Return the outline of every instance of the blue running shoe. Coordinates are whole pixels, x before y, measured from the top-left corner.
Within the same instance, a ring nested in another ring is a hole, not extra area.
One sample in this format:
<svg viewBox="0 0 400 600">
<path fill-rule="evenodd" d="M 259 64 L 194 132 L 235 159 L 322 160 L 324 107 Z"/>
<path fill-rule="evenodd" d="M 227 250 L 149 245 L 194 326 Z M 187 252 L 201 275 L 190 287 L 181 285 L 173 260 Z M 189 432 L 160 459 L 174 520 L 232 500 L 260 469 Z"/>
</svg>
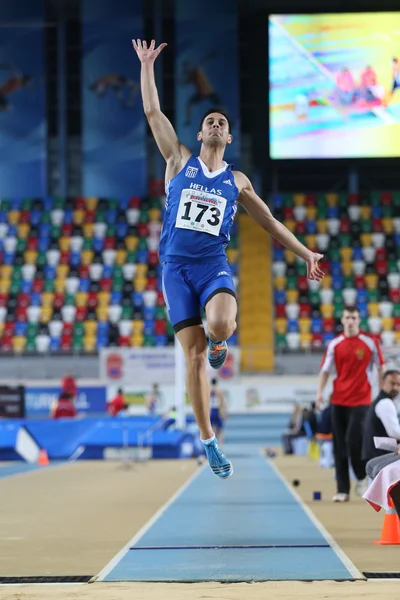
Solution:
<svg viewBox="0 0 400 600">
<path fill-rule="evenodd" d="M 224 365 L 228 352 L 228 347 L 226 341 L 214 342 L 209 338 L 208 358 L 210 366 L 215 369 L 220 369 Z"/>
<path fill-rule="evenodd" d="M 233 467 L 231 463 L 225 456 L 220 449 L 215 436 L 214 437 L 211 442 L 203 443 L 210 467 L 214 474 L 221 478 L 226 478 L 230 477 L 233 473 Z"/>
</svg>

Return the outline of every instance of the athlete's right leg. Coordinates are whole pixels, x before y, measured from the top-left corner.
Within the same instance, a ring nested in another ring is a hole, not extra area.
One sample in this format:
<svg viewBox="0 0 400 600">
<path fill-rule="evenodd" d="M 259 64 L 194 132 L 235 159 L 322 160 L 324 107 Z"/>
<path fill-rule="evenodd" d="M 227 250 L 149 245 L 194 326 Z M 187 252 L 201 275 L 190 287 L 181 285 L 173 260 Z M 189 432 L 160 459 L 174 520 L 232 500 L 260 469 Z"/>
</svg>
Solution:
<svg viewBox="0 0 400 600">
<path fill-rule="evenodd" d="M 210 394 L 210 389 L 206 371 L 207 351 L 207 341 L 202 324 L 181 329 L 177 334 L 178 339 L 182 346 L 185 357 L 186 367 L 186 386 L 187 392 L 191 401 L 196 420 L 199 427 L 201 440 L 206 440 L 212 438 L 214 434 L 211 426 L 209 402 Z"/>
</svg>

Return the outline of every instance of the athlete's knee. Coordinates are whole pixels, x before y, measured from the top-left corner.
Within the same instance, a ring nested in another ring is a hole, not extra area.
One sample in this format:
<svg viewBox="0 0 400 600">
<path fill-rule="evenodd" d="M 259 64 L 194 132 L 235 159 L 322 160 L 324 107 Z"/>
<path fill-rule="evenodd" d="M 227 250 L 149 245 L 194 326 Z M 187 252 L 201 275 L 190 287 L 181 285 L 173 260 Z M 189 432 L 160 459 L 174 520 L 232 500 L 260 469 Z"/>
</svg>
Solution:
<svg viewBox="0 0 400 600">
<path fill-rule="evenodd" d="M 226 340 L 232 335 L 236 328 L 236 320 L 228 316 L 222 316 L 217 318 L 209 317 L 207 323 L 209 335 L 213 340 L 220 341 Z"/>
</svg>

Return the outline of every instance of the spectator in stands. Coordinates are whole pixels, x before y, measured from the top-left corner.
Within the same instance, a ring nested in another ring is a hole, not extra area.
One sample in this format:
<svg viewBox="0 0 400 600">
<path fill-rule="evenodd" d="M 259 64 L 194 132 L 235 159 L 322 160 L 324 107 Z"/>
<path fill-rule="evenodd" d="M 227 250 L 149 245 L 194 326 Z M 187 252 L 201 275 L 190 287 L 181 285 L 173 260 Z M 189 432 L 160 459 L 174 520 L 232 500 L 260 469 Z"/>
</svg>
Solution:
<svg viewBox="0 0 400 600">
<path fill-rule="evenodd" d="M 154 383 L 152 389 L 152 390 L 146 399 L 146 407 L 150 415 L 154 416 L 155 415 L 160 403 L 160 394 L 159 387 L 157 383 Z"/>
<path fill-rule="evenodd" d="M 383 376 L 383 381 L 382 388 L 375 400 L 369 408 L 365 419 L 363 439 L 363 458 L 366 462 L 375 457 L 387 455 L 387 451 L 382 449 L 376 448 L 374 442 L 374 437 L 390 437 L 400 441 L 400 426 L 396 408 L 394 401 L 400 392 L 400 372 L 396 370 L 387 370 Z"/>
<path fill-rule="evenodd" d="M 299 403 L 295 403 L 289 424 L 289 428 L 283 433 L 282 440 L 284 452 L 286 455 L 293 454 L 292 440 L 298 437 L 305 437 L 306 433 L 304 425 L 304 415 L 302 407 Z"/>
<path fill-rule="evenodd" d="M 303 422 L 308 423 L 311 436 L 314 437 L 317 432 L 317 424 L 316 403 L 312 402 L 309 408 L 303 408 Z"/>
<path fill-rule="evenodd" d="M 77 412 L 74 403 L 73 399 L 68 393 L 62 392 L 57 400 L 51 408 L 51 416 L 53 419 L 64 418 L 73 418 L 77 416 Z"/>
<path fill-rule="evenodd" d="M 355 493 L 362 496 L 366 488 L 365 475 L 365 463 L 362 459 L 362 442 L 364 421 L 371 401 L 371 385 L 370 380 L 374 366 L 378 367 L 380 384 L 382 384 L 383 367 L 384 361 L 380 345 L 372 336 L 360 331 L 360 313 L 356 307 L 345 307 L 341 321 L 344 329 L 343 333 L 337 336 L 329 343 L 322 359 L 317 394 L 317 407 L 320 408 L 323 402 L 323 390 L 327 383 L 330 372 L 336 369 L 336 377 L 333 383 L 333 392 L 331 398 L 331 413 L 336 475 L 337 492 L 333 497 L 333 502 L 345 502 L 349 500 L 350 485 L 349 458 L 357 481 Z"/>
<path fill-rule="evenodd" d="M 336 79 L 337 92 L 341 105 L 349 105 L 355 102 L 357 94 L 356 93 L 356 85 L 353 77 L 349 69 L 345 67 L 337 74 Z"/>
<path fill-rule="evenodd" d="M 119 413 L 127 408 L 127 404 L 123 393 L 123 389 L 119 388 L 116 395 L 112 400 L 107 403 L 107 411 L 110 416 L 114 417 L 118 415 Z"/>
<path fill-rule="evenodd" d="M 62 393 L 69 395 L 73 400 L 76 398 L 77 394 L 77 390 L 76 381 L 75 379 L 69 371 L 67 371 L 64 376 L 63 381 L 62 379 L 61 389 Z"/>
</svg>

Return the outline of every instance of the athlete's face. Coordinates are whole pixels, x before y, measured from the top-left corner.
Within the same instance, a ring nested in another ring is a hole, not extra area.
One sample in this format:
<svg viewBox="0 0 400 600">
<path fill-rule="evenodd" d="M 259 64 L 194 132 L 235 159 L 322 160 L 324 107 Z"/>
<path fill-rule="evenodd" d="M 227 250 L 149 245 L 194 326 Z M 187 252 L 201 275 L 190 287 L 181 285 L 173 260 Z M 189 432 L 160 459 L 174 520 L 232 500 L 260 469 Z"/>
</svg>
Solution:
<svg viewBox="0 0 400 600">
<path fill-rule="evenodd" d="M 216 146 L 225 146 L 232 142 L 232 137 L 229 132 L 229 125 L 227 119 L 219 113 L 212 113 L 203 120 L 202 129 L 197 135 L 197 139 L 205 144 Z"/>
<path fill-rule="evenodd" d="M 360 323 L 360 316 L 358 312 L 352 312 L 345 310 L 341 319 L 343 325 L 344 331 L 345 336 L 354 336 L 358 335 L 359 331 Z"/>
<path fill-rule="evenodd" d="M 389 398 L 395 399 L 399 395 L 400 391 L 400 373 L 394 373 L 387 376 L 384 380 L 383 385 L 383 389 L 387 394 Z"/>
</svg>

